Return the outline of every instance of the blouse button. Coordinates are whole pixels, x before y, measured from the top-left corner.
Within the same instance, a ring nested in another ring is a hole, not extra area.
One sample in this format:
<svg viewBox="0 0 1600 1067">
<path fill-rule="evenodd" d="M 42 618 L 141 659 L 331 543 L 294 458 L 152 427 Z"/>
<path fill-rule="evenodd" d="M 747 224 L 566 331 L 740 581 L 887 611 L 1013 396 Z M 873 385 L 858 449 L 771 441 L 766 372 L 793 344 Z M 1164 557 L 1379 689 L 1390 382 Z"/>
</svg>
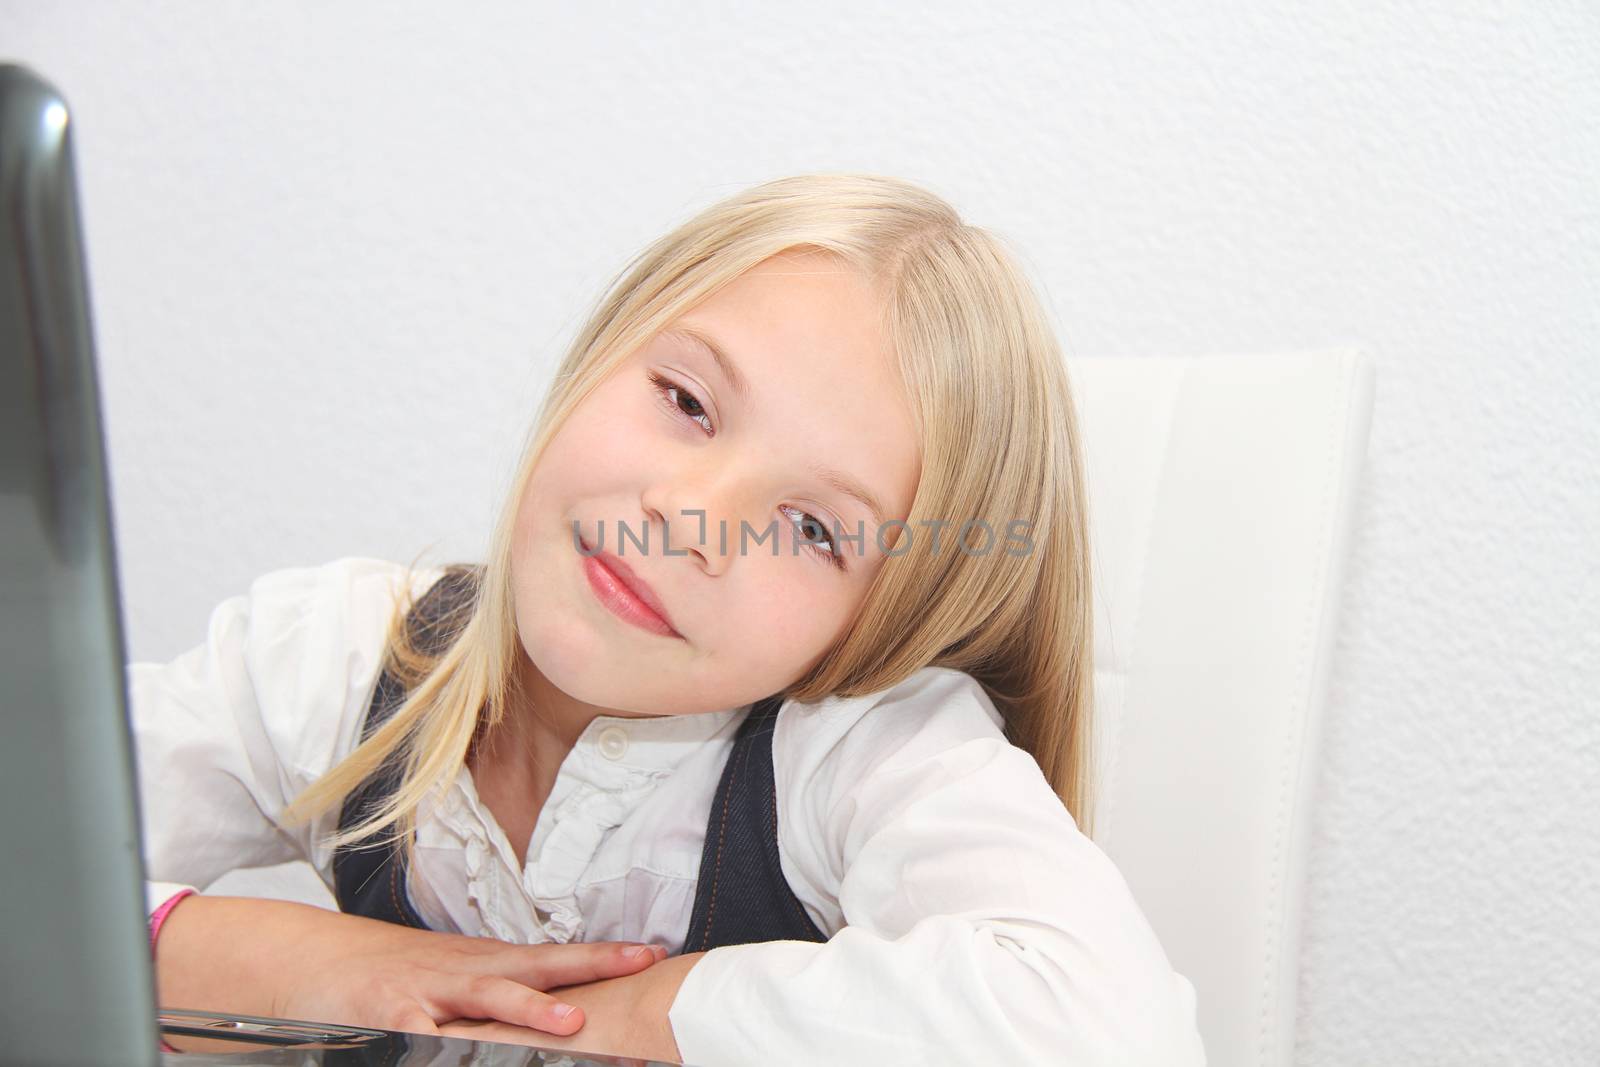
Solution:
<svg viewBox="0 0 1600 1067">
<path fill-rule="evenodd" d="M 601 754 L 609 760 L 618 760 L 624 755 L 628 746 L 628 739 L 624 730 L 615 726 L 608 726 L 597 735 L 597 746 Z"/>
</svg>

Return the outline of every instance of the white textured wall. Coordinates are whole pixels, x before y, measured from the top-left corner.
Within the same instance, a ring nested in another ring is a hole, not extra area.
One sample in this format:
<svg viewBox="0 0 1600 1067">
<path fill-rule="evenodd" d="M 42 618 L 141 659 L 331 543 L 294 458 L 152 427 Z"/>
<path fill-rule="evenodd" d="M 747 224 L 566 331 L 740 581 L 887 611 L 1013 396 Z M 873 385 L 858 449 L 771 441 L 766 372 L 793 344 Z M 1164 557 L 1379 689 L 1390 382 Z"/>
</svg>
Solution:
<svg viewBox="0 0 1600 1067">
<path fill-rule="evenodd" d="M 607 278 L 643 243 L 718 196 L 780 173 L 863 168 L 920 179 L 1020 247 L 1048 295 L 1072 354 L 1182 354 L 1360 343 L 1378 360 L 1378 403 L 1332 692 L 1303 957 L 1300 1064 L 1593 1063 L 1600 1058 L 1600 480 L 1600 12 L 1592 2 L 1325 5 L 1017 4 L 1007 16 L 940 5 L 599 5 L 48 4 L 0 2 L 0 52 L 55 79 L 74 104 L 132 656 L 164 659 L 200 640 L 206 612 L 266 569 L 353 554 L 441 559 L 477 554 L 544 375 Z"/>
</svg>

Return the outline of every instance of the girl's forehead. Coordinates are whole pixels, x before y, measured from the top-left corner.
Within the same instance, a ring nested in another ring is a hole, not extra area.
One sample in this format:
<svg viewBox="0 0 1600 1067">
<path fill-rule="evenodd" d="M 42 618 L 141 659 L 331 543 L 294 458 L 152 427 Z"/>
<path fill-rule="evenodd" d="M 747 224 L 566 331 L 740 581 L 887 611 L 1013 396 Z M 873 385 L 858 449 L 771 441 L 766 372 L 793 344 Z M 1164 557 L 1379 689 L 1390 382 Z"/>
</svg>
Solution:
<svg viewBox="0 0 1600 1067">
<path fill-rule="evenodd" d="M 811 370 L 834 377 L 846 372 L 864 388 L 889 383 L 890 360 L 881 299 L 859 274 L 842 268 L 779 270 L 769 259 L 670 322 L 668 329 L 702 348 L 735 384 L 745 384 L 756 371 L 773 374 Z"/>
<path fill-rule="evenodd" d="M 902 428 L 909 445 L 915 446 L 909 402 L 896 363 L 884 347 L 834 331 L 814 330 L 783 336 L 764 329 L 743 330 L 738 324 L 687 316 L 661 332 L 643 354 L 689 368 L 711 391 L 713 404 L 725 418 L 753 419 L 779 418 L 800 424 L 819 420 L 855 431 L 873 430 L 868 436 L 880 441 L 891 431 Z"/>
</svg>

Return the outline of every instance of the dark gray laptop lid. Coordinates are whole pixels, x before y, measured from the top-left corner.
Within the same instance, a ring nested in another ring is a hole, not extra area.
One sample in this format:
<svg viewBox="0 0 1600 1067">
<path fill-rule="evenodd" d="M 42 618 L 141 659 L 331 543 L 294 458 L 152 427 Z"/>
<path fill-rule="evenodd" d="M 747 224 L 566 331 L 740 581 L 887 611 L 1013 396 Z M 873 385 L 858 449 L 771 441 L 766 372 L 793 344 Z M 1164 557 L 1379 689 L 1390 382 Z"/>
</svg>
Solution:
<svg viewBox="0 0 1600 1067">
<path fill-rule="evenodd" d="M 104 452 L 66 102 L 52 87 L 20 66 L 0 67 L 0 425 L 0 678 L 4 678 L 4 707 L 0 717 L 0 885 L 6 982 L 0 999 L 1 1057 L 8 1063 L 134 1064 L 158 1062 L 134 774 L 123 683 L 124 654 Z"/>
</svg>

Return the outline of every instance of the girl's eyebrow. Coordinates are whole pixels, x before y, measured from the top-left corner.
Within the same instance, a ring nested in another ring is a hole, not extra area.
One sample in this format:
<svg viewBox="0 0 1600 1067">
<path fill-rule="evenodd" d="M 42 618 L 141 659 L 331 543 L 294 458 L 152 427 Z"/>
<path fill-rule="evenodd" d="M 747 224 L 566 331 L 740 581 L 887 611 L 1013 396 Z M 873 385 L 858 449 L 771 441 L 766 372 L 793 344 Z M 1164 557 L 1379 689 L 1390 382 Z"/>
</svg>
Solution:
<svg viewBox="0 0 1600 1067">
<path fill-rule="evenodd" d="M 679 326 L 665 332 L 672 336 L 676 336 L 702 348 L 711 355 L 725 378 L 742 401 L 747 401 L 749 396 L 748 383 L 732 360 L 713 339 L 688 326 Z"/>
<path fill-rule="evenodd" d="M 711 355 L 725 378 L 743 402 L 749 398 L 748 383 L 732 360 L 712 338 L 687 325 L 680 325 L 663 332 L 701 347 Z M 813 474 L 838 491 L 855 499 L 868 509 L 878 526 L 884 525 L 884 510 L 874 493 L 850 476 L 833 468 L 813 464 L 810 469 Z"/>
<path fill-rule="evenodd" d="M 832 468 L 814 465 L 810 468 L 815 475 L 837 490 L 855 499 L 865 506 L 872 515 L 877 526 L 884 526 L 883 510 L 876 498 L 872 493 L 849 476 Z"/>
</svg>

